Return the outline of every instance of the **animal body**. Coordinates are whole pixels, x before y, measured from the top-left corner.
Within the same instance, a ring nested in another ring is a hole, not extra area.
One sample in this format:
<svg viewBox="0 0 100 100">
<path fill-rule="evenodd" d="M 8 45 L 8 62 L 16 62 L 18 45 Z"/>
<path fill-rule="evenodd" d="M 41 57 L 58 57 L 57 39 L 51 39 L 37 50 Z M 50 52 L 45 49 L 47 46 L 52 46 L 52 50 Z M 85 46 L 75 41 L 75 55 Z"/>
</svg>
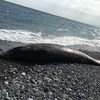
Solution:
<svg viewBox="0 0 100 100">
<path fill-rule="evenodd" d="M 31 44 L 29 45 L 16 47 L 8 51 L 1 55 L 1 57 L 6 58 L 4 59 L 9 59 L 14 60 L 26 62 L 39 63 L 48 63 L 57 62 L 72 63 L 80 63 L 87 64 L 100 65 L 100 60 L 97 60 L 91 57 L 84 53 L 77 50 L 71 49 L 65 46 L 53 44 L 44 44 L 40 43 L 42 44 Z"/>
</svg>

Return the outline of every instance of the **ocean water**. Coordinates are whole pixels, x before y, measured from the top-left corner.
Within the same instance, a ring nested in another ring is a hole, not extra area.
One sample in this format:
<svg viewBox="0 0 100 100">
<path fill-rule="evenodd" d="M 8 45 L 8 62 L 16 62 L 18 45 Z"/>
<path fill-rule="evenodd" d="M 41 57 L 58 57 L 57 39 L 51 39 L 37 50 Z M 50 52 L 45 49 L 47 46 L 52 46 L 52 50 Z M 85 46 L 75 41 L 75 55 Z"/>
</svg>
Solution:
<svg viewBox="0 0 100 100">
<path fill-rule="evenodd" d="M 4 40 L 11 41 L 27 43 L 51 43 L 65 45 L 85 45 L 93 47 L 100 47 L 100 28 L 99 28 L 89 25 L 63 18 L 49 14 L 32 9 L 31 9 L 21 6 L 11 3 L 1 0 L 0 1 L 0 40 Z"/>
</svg>

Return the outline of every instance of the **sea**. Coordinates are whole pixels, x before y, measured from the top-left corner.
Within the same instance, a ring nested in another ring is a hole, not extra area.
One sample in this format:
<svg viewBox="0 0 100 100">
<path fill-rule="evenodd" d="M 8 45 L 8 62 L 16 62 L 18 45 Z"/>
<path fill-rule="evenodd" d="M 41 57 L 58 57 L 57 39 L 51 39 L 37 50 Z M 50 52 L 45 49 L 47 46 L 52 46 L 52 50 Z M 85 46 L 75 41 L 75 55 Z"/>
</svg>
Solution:
<svg viewBox="0 0 100 100">
<path fill-rule="evenodd" d="M 86 24 L 68 19 L 57 16 L 43 12 L 33 9 L 32 9 L 18 5 L 11 3 L 10 3 L 6 1 L 0 0 L 0 40 L 12 41 L 13 42 L 32 43 L 50 43 L 63 45 L 68 46 L 73 45 L 71 46 L 79 45 L 83 47 L 84 46 L 85 48 L 85 46 L 93 48 L 100 48 L 100 28 Z"/>
</svg>

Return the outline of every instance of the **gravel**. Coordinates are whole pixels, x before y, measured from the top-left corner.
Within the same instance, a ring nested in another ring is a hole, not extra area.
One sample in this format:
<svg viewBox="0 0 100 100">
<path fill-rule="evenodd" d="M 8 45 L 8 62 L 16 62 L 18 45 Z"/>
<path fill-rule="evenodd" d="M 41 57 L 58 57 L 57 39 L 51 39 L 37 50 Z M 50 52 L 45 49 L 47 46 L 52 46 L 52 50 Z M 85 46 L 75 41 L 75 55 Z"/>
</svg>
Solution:
<svg viewBox="0 0 100 100">
<path fill-rule="evenodd" d="M 61 63 L 63 64 L 58 63 L 43 65 L 28 65 L 20 64 L 15 62 L 11 62 L 3 60 L 0 60 L 0 100 L 100 100 L 100 66 L 88 65 L 84 64 L 67 64 Z"/>
</svg>

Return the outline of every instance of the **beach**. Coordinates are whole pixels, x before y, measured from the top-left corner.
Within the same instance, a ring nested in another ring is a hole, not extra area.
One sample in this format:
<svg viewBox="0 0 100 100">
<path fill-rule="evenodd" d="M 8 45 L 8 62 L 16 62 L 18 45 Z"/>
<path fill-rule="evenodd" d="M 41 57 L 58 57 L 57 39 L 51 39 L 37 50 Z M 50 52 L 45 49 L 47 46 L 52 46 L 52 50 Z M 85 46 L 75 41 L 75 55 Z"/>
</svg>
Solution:
<svg viewBox="0 0 100 100">
<path fill-rule="evenodd" d="M 100 66 L 92 65 L 88 64 L 68 63 L 60 63 L 38 64 L 32 64 L 12 61 L 10 60 L 6 60 L 0 57 L 0 100 L 100 100 Z M 35 9 L 33 9 L 13 3 L 7 2 L 9 0 L 0 0 L 0 55 L 15 47 L 22 46 L 26 45 L 30 43 L 50 43 L 67 46 L 73 49 L 79 50 L 83 52 L 96 59 L 100 60 L 100 28 L 93 25 L 90 25 L 84 22 L 85 18 L 88 22 L 88 18 L 84 16 L 81 14 L 84 18 L 78 17 L 78 19 L 83 19 L 83 22 L 79 22 L 76 20 L 70 19 L 55 15 L 51 14 L 47 12 L 40 11 L 34 8 Z M 80 10 L 77 6 L 74 11 L 74 18 L 77 14 L 75 12 L 77 7 L 80 11 Z M 60 12 L 59 10 L 57 11 L 53 10 L 56 12 Z M 90 19 L 89 17 L 89 21 L 93 21 Z M 69 11 L 67 8 L 68 12 L 65 13 L 68 13 Z M 47 7 L 47 4 L 46 6 L 43 7 Z M 59 5 L 58 2 L 57 5 Z M 39 3 L 38 6 L 40 6 Z M 52 9 L 47 9 L 50 10 Z"/>
<path fill-rule="evenodd" d="M 100 100 L 100 66 L 91 65 L 83 64 L 79 64 L 73 63 L 75 64 L 67 63 L 61 63 L 45 64 L 41 65 L 39 64 L 31 65 L 23 64 L 16 62 L 9 61 L 2 59 L 0 59 L 0 100 Z M 22 45 L 26 45 L 23 43 L 10 42 L 4 41 L 0 41 L 0 48 L 2 48 L 4 52 L 14 47 L 16 47 Z M 89 55 L 97 59 L 100 59 L 100 52 L 86 51 L 86 50 L 82 52 L 84 52 Z"/>
</svg>

